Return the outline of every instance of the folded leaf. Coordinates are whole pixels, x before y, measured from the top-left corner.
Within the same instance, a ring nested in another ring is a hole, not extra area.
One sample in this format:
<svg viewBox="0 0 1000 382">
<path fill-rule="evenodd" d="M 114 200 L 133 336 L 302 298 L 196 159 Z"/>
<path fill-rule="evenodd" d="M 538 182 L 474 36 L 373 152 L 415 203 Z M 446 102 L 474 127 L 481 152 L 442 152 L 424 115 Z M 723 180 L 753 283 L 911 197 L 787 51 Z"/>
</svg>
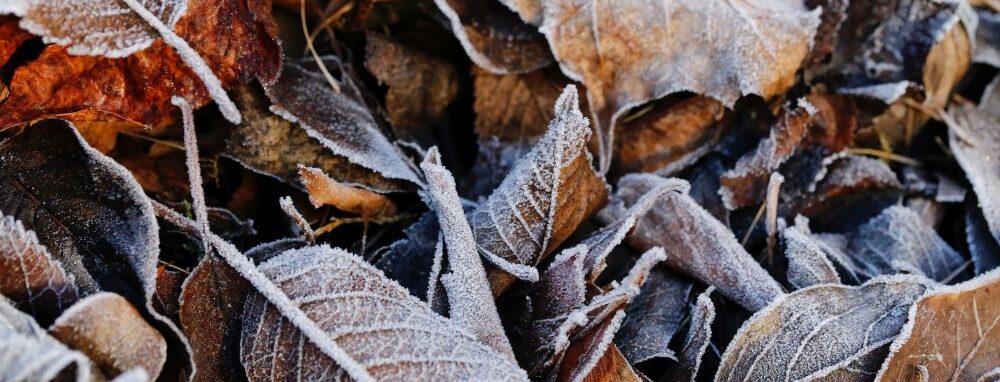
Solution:
<svg viewBox="0 0 1000 382">
<path fill-rule="evenodd" d="M 342 211 L 352 213 L 365 217 L 377 218 L 391 216 L 396 213 L 396 206 L 390 199 L 375 192 L 341 183 L 331 178 L 322 170 L 310 167 L 300 166 L 299 171 L 300 178 L 307 191 L 310 202 L 316 208 L 326 205 L 333 206 Z"/>
<path fill-rule="evenodd" d="M 80 297 L 80 292 L 72 275 L 66 273 L 59 261 L 55 259 L 39 241 L 34 232 L 24 228 L 21 222 L 12 217 L 0 215 L 0 279 L 0 294 L 10 298 L 16 307 L 33 315 L 35 319 L 47 324 L 52 322 L 62 311 L 70 306 Z"/>
<path fill-rule="evenodd" d="M 552 61 L 552 55 L 549 51 L 544 39 L 534 28 L 521 22 L 515 14 L 495 0 L 435 0 L 438 9 L 447 17 L 450 27 L 471 60 L 477 65 L 494 73 L 501 74 L 515 72 L 528 72 L 546 65 Z"/>
<path fill-rule="evenodd" d="M 683 346 L 677 356 L 677 364 L 669 368 L 665 377 L 672 381 L 685 382 L 683 381 L 694 382 L 699 372 L 703 357 L 712 340 L 712 325 L 716 317 L 715 307 L 709 296 L 715 289 L 710 287 L 697 297 L 696 304 L 692 309 L 690 316 L 688 333 Z"/>
<path fill-rule="evenodd" d="M 66 381 L 87 382 L 93 379 L 91 362 L 82 353 L 70 349 L 46 333 L 31 317 L 15 308 L 4 298 L 0 296 L 0 381 Z"/>
</svg>

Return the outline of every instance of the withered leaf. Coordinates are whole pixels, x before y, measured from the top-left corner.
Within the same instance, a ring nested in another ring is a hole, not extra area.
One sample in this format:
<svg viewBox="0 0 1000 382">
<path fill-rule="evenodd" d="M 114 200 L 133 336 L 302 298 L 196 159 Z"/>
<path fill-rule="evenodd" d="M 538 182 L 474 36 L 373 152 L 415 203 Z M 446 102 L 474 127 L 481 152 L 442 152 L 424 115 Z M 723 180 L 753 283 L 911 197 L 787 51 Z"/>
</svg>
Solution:
<svg viewBox="0 0 1000 382">
<path fill-rule="evenodd" d="M 548 124 L 554 118 L 554 111 L 551 105 L 555 104 L 562 91 L 571 81 L 563 76 L 554 66 L 526 73 L 501 75 L 491 73 L 474 67 L 472 71 L 474 79 L 474 108 L 476 116 L 475 128 L 481 142 L 495 136 L 503 143 L 534 143 L 546 133 Z"/>
<path fill-rule="evenodd" d="M 685 193 L 670 192 L 662 195 L 657 201 L 656 206 L 642 217 L 635 232 L 626 239 L 632 247 L 642 250 L 659 245 L 670 250 L 666 263 L 670 267 L 707 284 L 716 286 L 722 294 L 749 310 L 754 311 L 762 308 L 782 293 L 781 287 L 746 251 L 739 243 L 732 232 L 701 207 Z M 620 216 L 645 193 L 671 180 L 650 174 L 630 174 L 620 179 L 614 201 L 598 215 L 601 220 L 607 221 Z"/>
<path fill-rule="evenodd" d="M 1000 345 L 1000 307 L 996 298 L 1000 284 L 1000 271 L 995 270 L 957 285 L 935 289 L 918 300 L 909 310 L 908 322 L 890 348 L 891 353 L 879 372 L 877 381 L 917 380 L 984 381 L 994 379 L 996 374 L 994 369 L 1000 362 L 1000 354 L 996 350 Z M 987 376 L 992 372 L 993 378 Z"/>
<path fill-rule="evenodd" d="M 656 102 L 651 105 L 652 109 L 631 120 L 623 121 L 615 139 L 613 168 L 616 173 L 643 172 L 651 172 L 663 170 L 669 166 L 666 172 L 692 163 L 707 152 L 723 131 L 723 125 L 718 122 L 724 111 L 723 105 L 716 100 L 702 96 L 693 96 L 676 102 Z"/>
<path fill-rule="evenodd" d="M 823 244 L 812 237 L 808 224 L 808 220 L 801 216 L 796 218 L 794 226 L 786 228 L 782 233 L 785 249 L 785 256 L 788 262 L 787 277 L 788 281 L 794 288 L 799 289 L 819 284 L 840 284 L 841 280 L 837 271 L 822 248 Z"/>
<path fill-rule="evenodd" d="M 802 289 L 780 297 L 769 306 L 758 312 L 743 325 L 724 353 L 715 380 L 720 382 L 749 380 L 762 381 L 812 380 L 825 377 L 840 370 L 851 368 L 854 362 L 872 352 L 877 351 L 896 337 L 907 320 L 907 312 L 915 301 L 929 289 L 932 283 L 925 279 L 913 276 L 893 276 L 874 279 L 861 286 L 823 285 Z"/>
<path fill-rule="evenodd" d="M 819 11 L 807 11 L 801 3 L 753 1 L 734 4 L 726 1 L 675 0 L 669 1 L 639 1 L 606 3 L 582 0 L 545 0 L 536 2 L 542 11 L 540 30 L 546 37 L 564 73 L 587 87 L 591 110 L 594 114 L 602 170 L 606 171 L 611 157 L 613 129 L 620 115 L 630 108 L 672 93 L 690 91 L 717 99 L 729 107 L 741 96 L 754 93 L 769 98 L 783 92 L 794 83 L 794 74 L 808 54 L 819 19 Z"/>
<path fill-rule="evenodd" d="M 545 66 L 552 62 L 552 56 L 543 36 L 531 26 L 524 24 L 517 15 L 496 0 L 433 0 L 438 8 L 448 19 L 450 28 L 471 60 L 478 66 L 497 74 L 528 72 Z"/>
<path fill-rule="evenodd" d="M 243 306 L 250 289 L 250 285 L 231 268 L 220 260 L 206 258 L 192 272 L 185 281 L 181 294 L 179 317 L 185 333 L 191 344 L 194 362 L 198 369 L 192 381 L 199 382 L 207 382 L 239 379 L 244 373 L 239 357 L 239 339 L 241 331 Z"/>
<path fill-rule="evenodd" d="M 403 378 L 412 380 L 479 379 L 526 380 L 525 372 L 497 352 L 478 342 L 476 338 L 435 313 L 424 303 L 409 295 L 407 291 L 356 256 L 340 250 L 322 246 L 286 251 L 260 264 L 260 271 L 270 279 L 321 328 L 327 341 L 335 342 L 354 363 L 350 365 L 335 362 L 309 340 L 260 294 L 253 294 L 248 298 L 244 311 L 241 358 L 251 381 L 293 377 L 307 379 L 352 377 L 373 380 L 393 380 Z"/>
<path fill-rule="evenodd" d="M 4 298 L 0 296 L 0 381 L 46 381 L 62 380 L 82 382 L 90 381 L 92 377 L 92 363 L 81 353 L 70 349 L 49 335 L 35 322 L 33 318 L 14 307 Z"/>
<path fill-rule="evenodd" d="M 850 155 L 844 156 L 834 155 L 823 160 L 830 163 L 824 168 L 820 170 L 819 179 L 803 189 L 798 188 L 782 193 L 780 215 L 787 220 L 794 218 L 799 214 L 813 219 L 812 223 L 819 229 L 836 231 L 840 232 L 854 229 L 873 217 L 886 208 L 897 203 L 902 193 L 902 185 L 890 167 L 883 161 L 877 159 Z"/>
<path fill-rule="evenodd" d="M 299 171 L 300 178 L 307 191 L 310 202 L 316 208 L 326 205 L 333 206 L 342 211 L 373 218 L 391 216 L 396 213 L 396 206 L 390 199 L 373 191 L 341 183 L 333 179 L 321 170 L 316 168 L 300 166 Z"/>
<path fill-rule="evenodd" d="M 494 264 L 511 263 L 533 267 L 540 262 L 571 234 L 581 222 L 592 215 L 606 201 L 607 187 L 591 166 L 586 144 L 590 133 L 587 121 L 579 110 L 576 89 L 570 85 L 555 104 L 555 115 L 546 134 L 530 152 L 519 161 L 496 190 L 476 209 L 469 216 L 480 253 Z M 494 294 L 504 292 L 513 280 L 507 268 L 502 271 L 494 269 L 489 274 Z"/>
<path fill-rule="evenodd" d="M 674 353 L 668 346 L 670 340 L 680 327 L 685 314 L 689 295 L 692 284 L 660 267 L 653 269 L 637 295 L 625 308 L 625 319 L 613 340 L 632 365 L 656 358 L 664 358 L 677 359 Z"/>
<path fill-rule="evenodd" d="M 18 27 L 18 18 L 11 16 L 0 16 L 0 36 L 5 36 L 0 42 L 0 63 L 6 63 L 21 44 L 35 36 Z M 0 15 L 7 13 L 12 13 L 12 11 L 5 11 L 0 4 Z M 2 101 L 3 97 L 0 97 L 0 101 Z M 0 86 L 4 86 L 1 82 Z"/>
<path fill-rule="evenodd" d="M 47 46 L 38 58 L 16 69 L 10 84 L 10 96 L 0 107 L 0 129 L 50 116 L 64 115 L 75 121 L 98 120 L 124 120 L 147 126 L 164 127 L 173 121 L 175 109 L 170 102 L 172 96 L 181 95 L 197 108 L 210 101 L 209 94 L 193 70 L 183 63 L 182 56 L 162 40 L 157 40 L 147 48 L 123 58 L 76 56 L 60 45 Z M 281 52 L 276 37 L 276 27 L 270 13 L 270 2 L 262 0 L 243 0 L 232 2 L 221 2 L 205 0 L 188 0 L 185 15 L 176 20 L 175 34 L 190 44 L 224 86 L 257 78 L 266 83 L 273 82 L 280 68 Z M 74 28 L 80 23 L 64 23 L 59 18 L 75 10 L 76 2 L 48 1 L 38 7 L 38 11 L 28 13 L 49 20 L 39 25 Z M 118 1 L 88 2 L 88 10 L 109 6 L 118 9 L 131 9 Z M 102 19 L 91 19 L 81 12 L 79 20 L 100 28 Z M 150 31 L 144 24 L 128 32 L 143 35 Z M 181 3 L 143 0 L 142 5 Z M 49 2 L 64 12 L 46 12 Z M 136 16 L 111 14 L 115 18 L 132 18 Z"/>
<path fill-rule="evenodd" d="M 604 381 L 629 382 L 637 382 L 641 380 L 611 340 L 620 325 L 623 313 L 619 311 L 611 318 L 592 330 L 580 340 L 571 344 L 567 350 L 567 359 L 556 378 L 557 381 L 566 382 L 600 382 Z"/>
<path fill-rule="evenodd" d="M 694 382 L 700 370 L 702 359 L 712 339 L 712 325 L 716 317 L 715 307 L 709 296 L 715 289 L 710 287 L 706 291 L 699 295 L 690 315 L 688 334 L 681 350 L 677 355 L 677 364 L 668 369 L 666 376 L 669 380 L 681 382 Z"/>
<path fill-rule="evenodd" d="M 373 260 L 374 266 L 380 270 L 388 277 L 396 281 L 409 290 L 412 295 L 426 300 L 433 264 L 433 255 L 439 232 L 439 227 L 436 216 L 432 211 L 424 214 L 415 222 L 403 230 L 404 237 L 378 251 Z"/>
<path fill-rule="evenodd" d="M 124 298 L 114 293 L 102 292 L 84 298 L 68 309 L 57 319 L 49 329 L 51 335 L 67 345 L 84 353 L 109 377 L 114 377 L 136 367 L 143 369 L 152 381 L 159 375 L 167 358 L 167 343 L 157 330 L 148 324 L 137 309 Z"/>
<path fill-rule="evenodd" d="M 62 266 L 39 241 L 34 232 L 25 229 L 21 223 L 12 217 L 0 215 L 0 280 L 0 294 L 9 298 L 20 309 L 31 314 L 39 321 L 49 325 L 64 309 L 72 305 L 79 298 L 80 293 L 72 275 L 66 273 Z"/>
<path fill-rule="evenodd" d="M 319 72 L 307 68 L 315 65 L 304 66 L 294 63 L 286 63 L 277 82 L 266 88 L 266 93 L 272 103 L 271 110 L 288 120 L 299 124 L 309 136 L 317 140 L 335 155 L 342 156 L 352 163 L 362 166 L 387 178 L 403 180 L 416 184 L 422 183 L 400 151 L 388 140 L 371 114 L 350 77 L 344 76 L 340 81 L 340 92 L 336 92 Z"/>
</svg>

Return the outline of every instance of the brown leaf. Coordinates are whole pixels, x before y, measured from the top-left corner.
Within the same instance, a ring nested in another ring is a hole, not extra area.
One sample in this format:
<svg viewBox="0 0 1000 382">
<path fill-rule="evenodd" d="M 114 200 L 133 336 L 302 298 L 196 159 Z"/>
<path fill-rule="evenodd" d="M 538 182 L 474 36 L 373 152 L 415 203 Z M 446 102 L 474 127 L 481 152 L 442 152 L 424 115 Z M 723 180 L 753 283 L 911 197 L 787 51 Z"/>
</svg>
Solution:
<svg viewBox="0 0 1000 382">
<path fill-rule="evenodd" d="M 155 379 L 160 373 L 167 356 L 167 343 L 157 330 L 150 326 L 136 309 L 125 299 L 117 294 L 102 292 L 84 298 L 61 315 L 48 330 L 51 335 L 71 347 L 88 355 L 107 376 L 114 377 L 135 367 L 143 368 L 151 379 Z"/>
<path fill-rule="evenodd" d="M 62 380 L 73 381 L 103 380 L 103 376 L 94 367 L 86 356 L 77 351 L 71 350 L 51 336 L 35 322 L 33 318 L 11 305 L 6 298 L 0 297 L 0 380 L 43 381 Z"/>
<path fill-rule="evenodd" d="M 0 41 L 0 63 L 6 63 L 14 53 L 18 47 L 26 41 L 35 37 L 32 34 L 18 27 L 18 18 L 13 16 L 0 16 L 0 36 L 4 37 Z M 1 102 L 4 97 L 0 97 Z"/>
<path fill-rule="evenodd" d="M 170 269 L 164 266 L 158 266 L 157 271 L 157 281 L 155 293 L 153 299 L 154 308 L 162 315 L 171 317 L 175 317 L 179 310 L 179 300 L 186 274 L 179 271 Z"/>
<path fill-rule="evenodd" d="M 16 307 L 31 314 L 39 321 L 49 325 L 64 309 L 72 305 L 80 296 L 74 277 L 66 272 L 61 265 L 38 240 L 35 232 L 25 229 L 21 223 L 12 217 L 0 215 L 0 270 L 0 294 L 11 299 Z"/>
<path fill-rule="evenodd" d="M 548 65 L 552 60 L 552 56 L 546 44 L 543 36 L 532 27 L 521 22 L 516 14 L 496 0 L 434 0 L 437 7 L 447 18 L 451 29 L 469 57 L 476 65 L 497 74 L 528 72 Z"/>
<path fill-rule="evenodd" d="M 616 138 L 613 167 L 615 173 L 622 174 L 633 172 L 652 172 L 666 168 L 680 168 L 692 163 L 705 153 L 711 144 L 715 142 L 723 131 L 722 123 L 718 123 L 724 112 L 723 105 L 714 99 L 702 96 L 694 96 L 675 102 L 656 102 L 651 105 L 651 110 L 643 113 L 632 119 L 622 122 Z"/>
<path fill-rule="evenodd" d="M 239 380 L 244 373 L 239 356 L 239 337 L 241 332 L 243 306 L 250 289 L 250 285 L 231 268 L 219 260 L 206 258 L 190 274 L 184 284 L 180 301 L 180 321 L 191 344 L 194 362 L 198 369 L 192 381 L 200 382 L 231 380 Z"/>
<path fill-rule="evenodd" d="M 587 121 L 580 112 L 575 88 L 568 87 L 555 105 L 555 117 L 549 125 L 549 130 L 529 154 L 523 157 L 502 183 L 469 217 L 480 252 L 495 265 L 505 262 L 530 266 L 538 264 L 572 233 L 581 222 L 591 216 L 605 202 L 607 189 L 603 180 L 592 168 L 585 146 L 590 133 Z M 493 269 L 489 272 L 494 295 L 498 295 L 509 287 L 513 279 L 508 269 L 502 270 Z"/>
<path fill-rule="evenodd" d="M 38 58 L 16 69 L 10 84 L 10 97 L 0 105 L 0 129 L 50 116 L 61 116 L 78 121 L 94 121 L 125 120 L 153 127 L 164 127 L 173 121 L 175 108 L 169 101 L 173 95 L 182 95 L 196 108 L 208 103 L 210 98 L 200 79 L 184 64 L 175 50 L 159 39 L 150 47 L 124 58 L 112 58 L 71 55 L 64 46 L 48 45 Z M 205 0 L 189 0 L 184 16 L 177 21 L 174 31 L 196 49 L 222 83 L 227 86 L 257 78 L 266 83 L 273 82 L 280 68 L 281 50 L 276 39 L 276 27 L 270 14 L 270 0 L 245 0 L 221 2 Z"/>
<path fill-rule="evenodd" d="M 426 132 L 437 119 L 441 117 L 447 107 L 458 93 L 458 77 L 456 69 L 452 64 L 417 51 L 381 35 L 369 33 L 366 38 L 367 42 L 365 60 L 365 66 L 380 82 L 389 88 L 385 98 L 385 105 L 395 132 L 401 139 L 416 140 L 420 142 L 429 142 Z"/>
<path fill-rule="evenodd" d="M 396 205 L 386 197 L 372 191 L 338 182 L 328 176 L 320 169 L 302 166 L 299 170 L 300 178 L 308 193 L 309 199 L 313 206 L 317 208 L 326 205 L 333 206 L 343 211 L 366 217 L 375 218 L 391 216 L 396 213 Z"/>
<path fill-rule="evenodd" d="M 746 251 L 737 241 L 733 233 L 684 193 L 669 192 L 660 196 L 654 208 L 642 217 L 635 232 L 626 239 L 630 246 L 640 250 L 661 246 L 669 250 L 666 264 L 670 267 L 707 284 L 716 286 L 722 294 L 749 310 L 754 311 L 762 308 L 782 293 L 781 287 Z M 630 174 L 620 179 L 614 201 L 597 216 L 602 220 L 608 221 L 619 217 L 645 193 L 672 180 L 649 174 Z"/>
<path fill-rule="evenodd" d="M 475 128 L 481 143 L 495 136 L 503 143 L 534 143 L 546 133 L 548 124 L 554 117 L 553 106 L 564 88 L 572 82 L 553 67 L 546 68 L 522 74 L 497 75 L 478 68 L 471 69 L 474 79 L 474 94 Z"/>
<path fill-rule="evenodd" d="M 858 365 L 854 362 L 873 352 L 877 352 L 897 336 L 907 319 L 905 312 L 932 284 L 927 279 L 911 276 L 894 276 L 875 279 L 861 286 L 823 285 L 803 289 L 780 297 L 769 306 L 755 314 L 744 324 L 724 353 L 715 380 L 719 382 L 752 380 L 759 381 L 815 380 L 843 370 L 858 369 L 873 372 L 879 362 Z M 867 379 L 862 374 L 849 381 L 863 381 Z"/>
<path fill-rule="evenodd" d="M 875 380 L 881 381 L 922 380 L 978 381 L 995 380 L 987 376 L 1000 362 L 1000 312 L 997 296 L 1000 291 L 1000 272 L 994 270 L 963 283 L 930 291 L 909 309 L 909 321 L 891 347 L 891 353 Z"/>
<path fill-rule="evenodd" d="M 592 382 L 614 381 L 621 382 L 638 382 L 642 381 L 619 350 L 611 341 L 617 328 L 622 313 L 620 311 L 616 316 L 588 334 L 584 338 L 570 346 L 566 353 L 568 360 L 560 371 L 556 381 L 567 382 L 571 381 Z"/>
</svg>

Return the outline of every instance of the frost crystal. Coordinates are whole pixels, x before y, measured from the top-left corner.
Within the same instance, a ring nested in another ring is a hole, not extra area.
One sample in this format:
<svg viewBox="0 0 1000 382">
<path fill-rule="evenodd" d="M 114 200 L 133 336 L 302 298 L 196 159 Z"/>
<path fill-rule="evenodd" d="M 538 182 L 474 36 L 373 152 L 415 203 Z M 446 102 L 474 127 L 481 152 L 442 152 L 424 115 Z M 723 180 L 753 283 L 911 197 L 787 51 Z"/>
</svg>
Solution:
<svg viewBox="0 0 1000 382">
<path fill-rule="evenodd" d="M 60 377 L 70 377 L 77 382 L 91 382 L 92 363 L 81 353 L 70 349 L 49 335 L 29 316 L 13 307 L 4 297 L 0 296 L 0 381 L 53 381 Z M 72 369 L 72 374 L 62 373 Z"/>
<path fill-rule="evenodd" d="M 796 219 L 795 226 L 787 228 L 782 232 L 785 246 L 785 256 L 788 261 L 787 279 L 790 284 L 798 290 L 813 285 L 830 283 L 837 284 L 841 283 L 838 273 L 817 240 L 812 237 L 808 225 L 808 220 L 799 215 Z"/>
<path fill-rule="evenodd" d="M 17 306 L 43 322 L 50 322 L 57 317 L 60 312 L 73 304 L 80 296 L 74 277 L 66 272 L 61 265 L 38 240 L 34 231 L 26 230 L 20 222 L 12 217 L 0 215 L 0 272 L 6 276 L 0 281 L 0 294 L 12 299 Z"/>
</svg>

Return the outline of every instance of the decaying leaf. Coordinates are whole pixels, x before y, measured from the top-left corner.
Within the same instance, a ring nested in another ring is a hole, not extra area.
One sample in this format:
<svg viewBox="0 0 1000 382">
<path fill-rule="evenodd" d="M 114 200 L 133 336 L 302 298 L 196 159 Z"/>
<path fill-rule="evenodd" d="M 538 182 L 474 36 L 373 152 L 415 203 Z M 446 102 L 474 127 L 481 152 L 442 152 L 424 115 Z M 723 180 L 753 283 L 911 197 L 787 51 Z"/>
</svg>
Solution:
<svg viewBox="0 0 1000 382">
<path fill-rule="evenodd" d="M 890 343 L 900 332 L 907 320 L 907 312 L 912 304 L 931 287 L 932 283 L 925 279 L 913 276 L 878 277 L 860 286 L 820 285 L 802 289 L 778 298 L 768 307 L 759 311 L 743 325 L 724 353 L 715 380 L 720 382 L 749 380 L 762 381 L 817 380 L 846 369 L 860 369 L 868 373 L 867 378 L 847 380 L 863 380 L 871 378 L 881 361 L 857 366 L 856 361 Z"/>
<path fill-rule="evenodd" d="M 836 231 L 849 231 L 869 220 L 886 208 L 897 203 L 902 195 L 903 186 L 889 166 L 882 160 L 851 155 L 843 156 L 835 155 L 822 160 L 829 164 L 821 168 L 816 180 L 803 188 L 798 187 L 782 194 L 779 215 L 789 221 L 800 214 L 810 218 L 817 229 Z"/>
<path fill-rule="evenodd" d="M 638 295 L 625 307 L 625 319 L 614 338 L 615 343 L 630 363 L 635 364 L 656 358 L 677 359 L 674 353 L 668 346 L 669 342 L 681 325 L 692 284 L 685 280 L 669 273 L 666 269 L 654 268 L 641 288 Z"/>
<path fill-rule="evenodd" d="M 475 127 L 481 143 L 495 136 L 502 142 L 533 144 L 546 133 L 548 124 L 555 117 L 553 107 L 562 91 L 571 81 L 564 77 L 555 67 L 548 67 L 543 69 L 521 74 L 496 75 L 480 69 L 473 68 L 475 99 L 474 108 L 476 116 Z"/>
<path fill-rule="evenodd" d="M 305 187 L 312 205 L 317 208 L 326 205 L 333 206 L 343 211 L 371 218 L 385 217 L 394 215 L 396 211 L 396 206 L 390 199 L 372 191 L 338 182 L 327 175 L 320 169 L 302 166 L 299 170 L 300 179 Z"/>
<path fill-rule="evenodd" d="M 715 307 L 709 296 L 715 289 L 711 287 L 699 295 L 690 315 L 688 334 L 681 350 L 677 355 L 677 364 L 668 369 L 666 376 L 669 380 L 681 382 L 694 382 L 700 370 L 702 359 L 712 339 L 712 325 L 716 317 Z"/>
<path fill-rule="evenodd" d="M 790 285 L 798 289 L 820 284 L 840 284 L 841 280 L 837 271 L 822 248 L 823 244 L 812 237 L 808 224 L 808 220 L 801 216 L 796 218 L 795 225 L 787 228 L 782 233 L 785 249 L 785 256 L 788 262 L 787 278 Z"/>
<path fill-rule="evenodd" d="M 160 373 L 167 358 L 167 343 L 157 330 L 148 324 L 138 311 L 124 298 L 114 293 L 102 292 L 85 297 L 68 309 L 57 319 L 49 329 L 51 335 L 67 345 L 84 353 L 98 366 L 105 375 L 115 377 L 136 367 L 144 369 L 150 379 L 155 379 Z"/>
<path fill-rule="evenodd" d="M 641 250 L 658 246 L 670 249 L 666 262 L 668 266 L 705 283 L 716 286 L 722 294 L 749 310 L 754 311 L 762 308 L 782 293 L 781 287 L 746 251 L 737 241 L 734 234 L 684 193 L 663 193 L 652 210 L 639 219 L 638 229 L 626 239 L 630 245 Z M 620 179 L 614 201 L 597 216 L 602 220 L 608 221 L 620 216 L 645 193 L 670 180 L 651 174 L 630 174 Z"/>
<path fill-rule="evenodd" d="M 518 162 L 501 184 L 469 217 L 480 252 L 493 264 L 511 263 L 532 266 L 540 262 L 574 231 L 578 224 L 593 214 L 606 201 L 607 187 L 591 166 L 589 155 L 585 148 L 590 132 L 587 121 L 579 110 L 576 89 L 570 85 L 555 104 L 555 115 L 546 134 L 531 151 Z M 494 269 L 489 272 L 494 295 L 507 289 L 513 280 L 507 268 L 502 271 Z"/>
<path fill-rule="evenodd" d="M 975 274 L 982 274 L 1000 266 L 1000 242 L 997 241 L 990 232 L 989 227 L 979 208 L 975 197 L 971 197 L 965 206 L 965 232 L 966 240 L 973 263 Z"/>
<path fill-rule="evenodd" d="M 402 180 L 421 185 L 419 178 L 397 148 L 385 137 L 349 77 L 344 76 L 340 81 L 340 92 L 335 92 L 320 73 L 295 63 L 286 63 L 277 82 L 267 88 L 266 93 L 273 104 L 270 109 L 288 120 L 299 124 L 309 136 L 317 140 L 335 155 L 342 156 L 352 163 L 362 166 L 387 178 Z"/>
<path fill-rule="evenodd" d="M 199 382 L 221 381 L 244 373 L 239 358 L 239 338 L 241 331 L 243 306 L 250 288 L 248 283 L 221 260 L 206 258 L 192 272 L 185 281 L 181 295 L 179 317 L 185 333 L 191 344 L 194 362 L 198 369 L 192 381 Z"/>
<path fill-rule="evenodd" d="M 693 96 L 673 103 L 667 102 L 656 102 L 651 105 L 652 109 L 631 120 L 623 121 L 615 139 L 615 146 L 613 168 L 616 173 L 643 172 L 659 172 L 668 167 L 667 172 L 674 168 L 681 168 L 692 163 L 707 152 L 723 131 L 723 125 L 719 123 L 724 111 L 723 105 L 714 99 L 702 96 Z"/>
<path fill-rule="evenodd" d="M 876 381 L 916 380 L 983 381 L 994 380 L 996 376 L 995 368 L 1000 362 L 1000 355 L 997 351 L 1000 346 L 1000 306 L 996 298 L 1000 284 L 1000 271 L 994 270 L 957 285 L 935 289 L 916 302 L 909 310 L 909 320 L 899 336 L 892 344 L 889 357 L 879 372 Z"/>
<path fill-rule="evenodd" d="M 134 8 L 121 1 L 88 1 L 85 12 L 76 2 L 58 1 L 32 1 L 22 24 L 30 23 L 39 29 L 27 28 L 80 48 L 71 50 L 58 45 L 47 46 L 38 58 L 17 68 L 10 83 L 10 96 L 0 107 L 0 129 L 50 116 L 65 116 L 75 121 L 105 121 L 122 119 L 147 126 L 162 127 L 173 121 L 175 108 L 169 103 L 172 96 L 182 94 L 195 108 L 203 105 L 211 99 L 199 77 L 214 73 L 223 87 L 256 78 L 265 83 L 273 82 L 280 68 L 281 50 L 276 39 L 276 27 L 270 13 L 270 3 L 263 0 L 245 0 L 226 2 L 200 0 L 176 1 L 148 1 L 130 0 L 134 6 L 156 9 L 155 13 L 164 17 L 161 21 L 175 22 L 176 39 L 196 47 L 183 54 L 170 47 L 180 45 L 175 41 L 169 44 L 162 39 L 152 40 L 164 30 L 155 31 L 143 22 L 159 18 L 151 13 L 141 20 L 131 12 Z M 207 72 L 198 74 L 182 62 L 192 62 L 192 58 L 205 60 Z M 117 58 L 72 55 L 85 52 L 120 57 L 129 53 L 128 57 Z M 96 29 L 99 33 L 94 38 L 83 38 Z"/>
<path fill-rule="evenodd" d="M 79 298 L 80 294 L 73 276 L 67 273 L 60 264 L 39 241 L 34 232 L 24 228 L 21 222 L 9 216 L 0 216 L 0 281 L 0 294 L 11 299 L 13 304 L 20 309 L 31 314 L 37 320 L 46 324 L 50 323 L 65 309 L 72 305 Z"/>
<path fill-rule="evenodd" d="M 496 0 L 433 0 L 438 8 L 447 18 L 452 31 L 471 60 L 478 66 L 497 74 L 527 72 L 548 65 L 553 59 L 543 36 L 532 27 L 521 22 L 516 14 Z"/>
<path fill-rule="evenodd" d="M 5 36 L 0 41 L 0 63 L 6 63 L 21 44 L 33 38 L 32 34 L 18 27 L 18 18 L 11 16 L 0 16 L 0 36 Z M 0 5 L 0 14 L 13 13 L 13 10 L 4 10 L 2 5 Z M 1 102 L 4 97 L 0 97 Z"/>
<path fill-rule="evenodd" d="M 334 361 L 309 340 L 260 294 L 253 294 L 248 298 L 244 312 L 241 358 L 250 381 L 295 377 L 306 379 L 351 377 L 373 380 L 392 380 L 403 378 L 415 380 L 466 379 L 493 379 L 526 380 L 524 372 L 514 364 L 444 318 L 431 311 L 429 307 L 359 258 L 344 251 L 322 246 L 285 251 L 260 264 L 260 271 L 270 279 L 322 329 L 325 340 L 336 344 L 354 364 L 345 364 Z"/>
<path fill-rule="evenodd" d="M 0 296 L 0 381 L 50 381 L 61 380 L 81 382 L 91 381 L 92 375 L 92 364 L 82 353 L 70 349 L 49 335 L 28 315 L 15 308 L 4 298 Z"/>
<path fill-rule="evenodd" d="M 566 351 L 567 358 L 555 380 L 566 382 L 579 382 L 584 381 L 593 382 L 604 381 L 637 382 L 641 380 L 611 340 L 618 329 L 624 314 L 619 311 L 611 318 L 592 330 L 580 340 L 571 344 Z"/>
</svg>

